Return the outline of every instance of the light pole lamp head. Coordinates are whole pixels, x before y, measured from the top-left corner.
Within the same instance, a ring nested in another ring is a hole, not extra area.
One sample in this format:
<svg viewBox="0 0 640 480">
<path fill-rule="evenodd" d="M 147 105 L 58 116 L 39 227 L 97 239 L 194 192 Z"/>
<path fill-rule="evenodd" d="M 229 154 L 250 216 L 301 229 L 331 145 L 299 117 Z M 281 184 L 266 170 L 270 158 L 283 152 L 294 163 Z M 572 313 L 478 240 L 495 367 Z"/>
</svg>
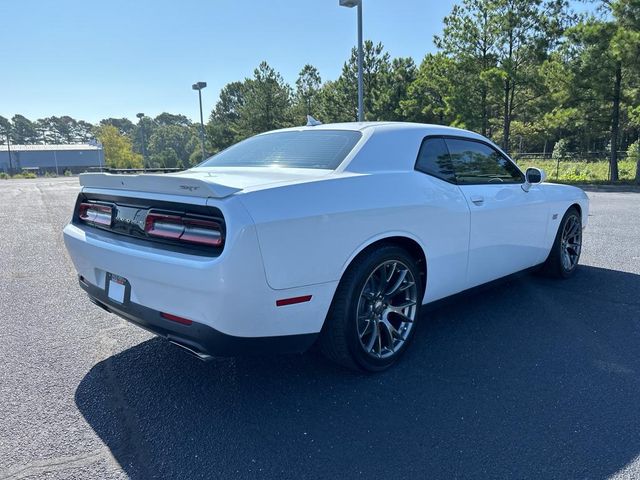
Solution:
<svg viewBox="0 0 640 480">
<path fill-rule="evenodd" d="M 351 8 L 358 6 L 360 4 L 361 0 L 339 0 L 339 5 L 342 6 L 346 7 Z"/>
<path fill-rule="evenodd" d="M 193 91 L 194 90 L 200 90 L 208 86 L 206 82 L 198 82 L 194 84 L 192 86 Z"/>
</svg>

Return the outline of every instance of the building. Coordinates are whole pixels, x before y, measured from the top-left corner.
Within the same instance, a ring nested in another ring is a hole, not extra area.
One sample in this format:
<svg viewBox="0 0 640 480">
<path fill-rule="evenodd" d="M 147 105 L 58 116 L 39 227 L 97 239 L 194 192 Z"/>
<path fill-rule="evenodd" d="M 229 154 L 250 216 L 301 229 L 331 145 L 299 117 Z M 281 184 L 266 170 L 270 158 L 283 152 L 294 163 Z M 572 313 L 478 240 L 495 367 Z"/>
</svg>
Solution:
<svg viewBox="0 0 640 480">
<path fill-rule="evenodd" d="M 47 172 L 56 173 L 61 175 L 67 170 L 73 173 L 80 173 L 93 168 L 104 166 L 104 153 L 100 146 L 89 144 L 47 145 L 10 145 L 10 148 L 5 144 L 0 146 L 0 171 L 7 172 L 11 171 L 15 173 L 24 170 L 33 171 L 40 174 Z"/>
</svg>

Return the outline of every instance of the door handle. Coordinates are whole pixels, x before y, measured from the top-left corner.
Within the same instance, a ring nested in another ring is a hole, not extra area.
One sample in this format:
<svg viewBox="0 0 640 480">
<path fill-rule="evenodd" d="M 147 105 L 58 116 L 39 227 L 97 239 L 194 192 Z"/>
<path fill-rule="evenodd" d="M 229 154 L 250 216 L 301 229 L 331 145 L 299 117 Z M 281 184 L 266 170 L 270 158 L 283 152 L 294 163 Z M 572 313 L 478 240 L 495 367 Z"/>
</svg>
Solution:
<svg viewBox="0 0 640 480">
<path fill-rule="evenodd" d="M 471 202 L 472 202 L 476 205 L 480 206 L 483 205 L 484 201 L 484 199 L 482 196 L 476 195 L 471 195 L 470 198 Z"/>
</svg>

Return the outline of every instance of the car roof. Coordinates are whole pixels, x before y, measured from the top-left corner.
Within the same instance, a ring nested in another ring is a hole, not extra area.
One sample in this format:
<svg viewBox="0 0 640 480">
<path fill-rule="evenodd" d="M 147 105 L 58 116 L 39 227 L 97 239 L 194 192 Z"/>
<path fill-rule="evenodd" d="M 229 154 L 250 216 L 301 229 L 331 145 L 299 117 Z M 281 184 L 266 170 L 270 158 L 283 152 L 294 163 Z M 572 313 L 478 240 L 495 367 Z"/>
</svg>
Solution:
<svg viewBox="0 0 640 480">
<path fill-rule="evenodd" d="M 264 133 L 270 133 L 288 131 L 323 130 L 337 130 L 358 131 L 363 132 L 368 130 L 381 131 L 396 131 L 419 130 L 426 134 L 443 135 L 458 135 L 467 137 L 484 138 L 477 133 L 458 128 L 440 125 L 408 122 L 376 121 L 368 122 L 348 122 L 321 124 L 313 126 L 303 126 L 286 128 Z"/>
</svg>

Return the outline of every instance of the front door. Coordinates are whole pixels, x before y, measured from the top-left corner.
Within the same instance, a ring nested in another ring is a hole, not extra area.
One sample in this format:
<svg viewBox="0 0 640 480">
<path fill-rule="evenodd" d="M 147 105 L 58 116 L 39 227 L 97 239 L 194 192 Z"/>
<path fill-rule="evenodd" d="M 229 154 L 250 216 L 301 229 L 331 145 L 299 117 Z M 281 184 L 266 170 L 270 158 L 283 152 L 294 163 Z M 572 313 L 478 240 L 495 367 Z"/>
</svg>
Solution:
<svg viewBox="0 0 640 480">
<path fill-rule="evenodd" d="M 472 287 L 516 272 L 543 262 L 546 254 L 544 247 L 548 213 L 542 189 L 534 184 L 527 193 L 521 188 L 525 177 L 512 161 L 491 146 L 483 142 L 456 138 L 447 138 L 446 140 L 456 178 L 456 182 L 464 195 L 470 210 L 470 224 L 469 253 L 467 271 L 467 286 Z"/>
</svg>

